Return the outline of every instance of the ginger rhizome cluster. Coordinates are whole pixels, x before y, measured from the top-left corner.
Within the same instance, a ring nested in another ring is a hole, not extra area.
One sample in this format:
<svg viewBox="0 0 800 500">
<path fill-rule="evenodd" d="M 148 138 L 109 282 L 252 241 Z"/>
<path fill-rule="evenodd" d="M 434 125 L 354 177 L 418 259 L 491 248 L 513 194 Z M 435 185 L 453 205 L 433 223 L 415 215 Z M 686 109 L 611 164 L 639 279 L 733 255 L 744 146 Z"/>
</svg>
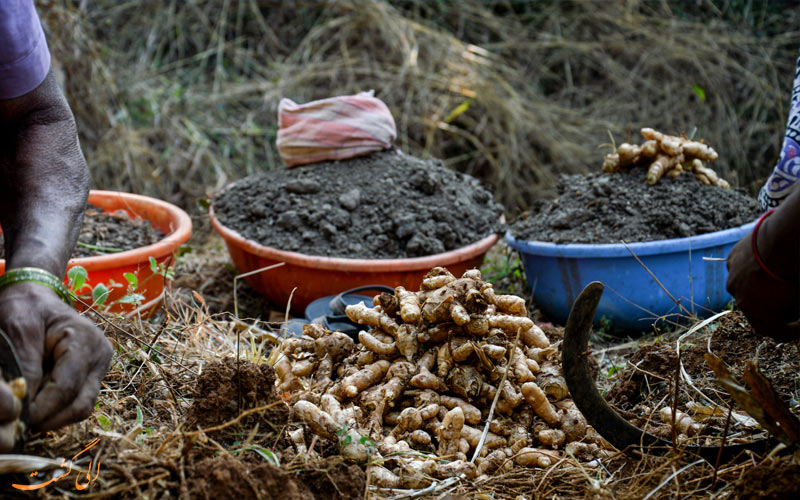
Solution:
<svg viewBox="0 0 800 500">
<path fill-rule="evenodd" d="M 459 279 L 443 268 L 434 268 L 424 277 L 419 292 L 402 288 L 375 296 L 373 309 L 362 303 L 346 307 L 347 317 L 363 326 L 357 342 L 341 332 L 330 332 L 318 325 L 306 325 L 303 338 L 288 339 L 282 344 L 275 366 L 280 391 L 298 395 L 293 410 L 314 433 L 337 444 L 343 457 L 357 461 L 380 458 L 371 468 L 375 484 L 393 487 L 421 487 L 433 479 L 464 473 L 470 478 L 516 464 L 544 468 L 562 459 L 566 448 L 575 456 L 589 461 L 605 453 L 602 439 L 591 431 L 569 396 L 560 366 L 558 348 L 528 316 L 524 299 L 513 295 L 496 294 L 491 284 L 482 280 L 479 270 L 469 270 Z M 304 437 L 298 432 L 298 449 L 305 449 Z M 482 436 L 488 419 L 488 432 Z"/>
<path fill-rule="evenodd" d="M 730 188 L 730 184 L 719 176 L 713 169 L 706 165 L 717 160 L 718 154 L 715 150 L 703 142 L 690 140 L 684 136 L 674 136 L 661 133 L 651 128 L 642 128 L 641 133 L 645 140 L 642 145 L 625 143 L 621 144 L 614 153 L 606 155 L 602 167 L 604 172 L 612 173 L 638 166 L 644 166 L 647 170 L 647 182 L 651 185 L 655 184 L 664 176 L 675 178 L 686 172 L 692 172 L 696 178 L 705 184 L 726 188 Z"/>
</svg>

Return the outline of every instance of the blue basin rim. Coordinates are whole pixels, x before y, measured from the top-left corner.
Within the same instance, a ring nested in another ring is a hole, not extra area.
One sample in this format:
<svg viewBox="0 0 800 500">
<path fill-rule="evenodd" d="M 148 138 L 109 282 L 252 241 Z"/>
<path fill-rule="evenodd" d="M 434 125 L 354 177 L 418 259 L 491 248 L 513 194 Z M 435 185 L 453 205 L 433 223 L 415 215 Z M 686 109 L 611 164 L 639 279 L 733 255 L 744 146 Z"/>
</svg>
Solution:
<svg viewBox="0 0 800 500">
<path fill-rule="evenodd" d="M 548 242 L 538 241 L 518 240 L 512 236 L 510 230 L 506 231 L 505 238 L 509 246 L 521 252 L 548 257 L 569 257 L 574 258 L 589 257 L 593 258 L 614 257 L 627 257 L 631 255 L 631 251 L 638 256 L 684 252 L 728 244 L 742 238 L 752 230 L 755 225 L 756 220 L 737 227 L 696 236 L 644 242 L 627 243 L 627 247 L 621 243 L 595 244 L 581 244 L 577 243 L 559 244 Z"/>
</svg>

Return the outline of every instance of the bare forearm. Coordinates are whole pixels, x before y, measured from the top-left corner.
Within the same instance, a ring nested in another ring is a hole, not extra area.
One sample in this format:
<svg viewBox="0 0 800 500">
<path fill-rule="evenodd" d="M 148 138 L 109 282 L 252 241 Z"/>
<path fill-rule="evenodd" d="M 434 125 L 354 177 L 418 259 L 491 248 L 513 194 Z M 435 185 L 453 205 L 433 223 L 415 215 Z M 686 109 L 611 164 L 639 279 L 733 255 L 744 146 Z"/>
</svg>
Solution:
<svg viewBox="0 0 800 500">
<path fill-rule="evenodd" d="M 785 199 L 772 215 L 765 219 L 760 228 L 757 235 L 759 254 L 770 269 L 777 274 L 788 279 L 795 280 L 798 276 L 798 265 L 800 261 L 800 189 L 795 189 L 793 193 Z"/>
<path fill-rule="evenodd" d="M 0 222 L 4 232 L 7 268 L 32 266 L 45 269 L 59 276 L 63 276 L 69 256 L 77 238 L 88 194 L 89 178 L 87 167 L 79 147 L 74 120 L 67 104 L 50 75 L 41 86 L 28 97 L 31 101 L 6 107 L 0 115 L 4 126 L 10 133 L 5 135 L 0 158 Z"/>
</svg>

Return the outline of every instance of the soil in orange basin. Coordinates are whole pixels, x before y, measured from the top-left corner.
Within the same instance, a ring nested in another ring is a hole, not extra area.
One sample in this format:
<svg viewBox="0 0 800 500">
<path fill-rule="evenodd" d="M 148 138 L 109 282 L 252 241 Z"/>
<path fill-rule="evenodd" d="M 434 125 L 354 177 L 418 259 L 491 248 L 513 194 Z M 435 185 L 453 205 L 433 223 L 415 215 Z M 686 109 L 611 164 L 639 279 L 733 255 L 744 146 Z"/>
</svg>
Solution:
<svg viewBox="0 0 800 500">
<path fill-rule="evenodd" d="M 469 245 L 502 229 L 499 219 L 504 211 L 474 177 L 448 170 L 440 161 L 421 159 L 393 150 L 338 162 L 325 162 L 288 169 L 282 168 L 242 179 L 228 186 L 213 202 L 214 211 L 222 224 L 265 246 L 317 256 L 379 259 L 416 257 L 440 253 Z"/>
<path fill-rule="evenodd" d="M 89 206 L 85 212 L 78 240 L 70 258 L 88 257 L 116 253 L 149 245 L 157 242 L 165 236 L 153 227 L 149 221 L 143 219 L 130 217 L 123 211 L 110 213 L 101 211 L 95 207 Z M 3 237 L 0 232 L 0 258 L 4 258 Z"/>
</svg>

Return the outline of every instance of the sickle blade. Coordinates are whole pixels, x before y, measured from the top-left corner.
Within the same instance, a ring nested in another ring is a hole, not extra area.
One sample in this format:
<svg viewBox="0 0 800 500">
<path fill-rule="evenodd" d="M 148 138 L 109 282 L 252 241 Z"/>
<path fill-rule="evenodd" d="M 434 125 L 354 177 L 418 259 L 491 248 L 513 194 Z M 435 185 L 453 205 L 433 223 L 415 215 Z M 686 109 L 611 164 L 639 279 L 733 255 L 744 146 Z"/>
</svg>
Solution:
<svg viewBox="0 0 800 500">
<path fill-rule="evenodd" d="M 676 447 L 670 441 L 659 438 L 638 428 L 619 415 L 604 399 L 597 389 L 586 360 L 589 354 L 588 342 L 595 313 L 604 289 L 603 284 L 596 281 L 588 284 L 574 302 L 567 321 L 562 349 L 562 367 L 568 388 L 576 405 L 591 426 L 605 439 L 617 449 L 628 451 L 643 447 L 650 453 L 659 454 Z M 746 443 L 726 446 L 722 449 L 722 460 L 731 460 L 745 450 L 763 452 L 774 442 L 769 438 Z M 720 447 L 681 446 L 682 451 L 696 454 L 710 462 L 715 462 L 720 452 Z"/>
</svg>

